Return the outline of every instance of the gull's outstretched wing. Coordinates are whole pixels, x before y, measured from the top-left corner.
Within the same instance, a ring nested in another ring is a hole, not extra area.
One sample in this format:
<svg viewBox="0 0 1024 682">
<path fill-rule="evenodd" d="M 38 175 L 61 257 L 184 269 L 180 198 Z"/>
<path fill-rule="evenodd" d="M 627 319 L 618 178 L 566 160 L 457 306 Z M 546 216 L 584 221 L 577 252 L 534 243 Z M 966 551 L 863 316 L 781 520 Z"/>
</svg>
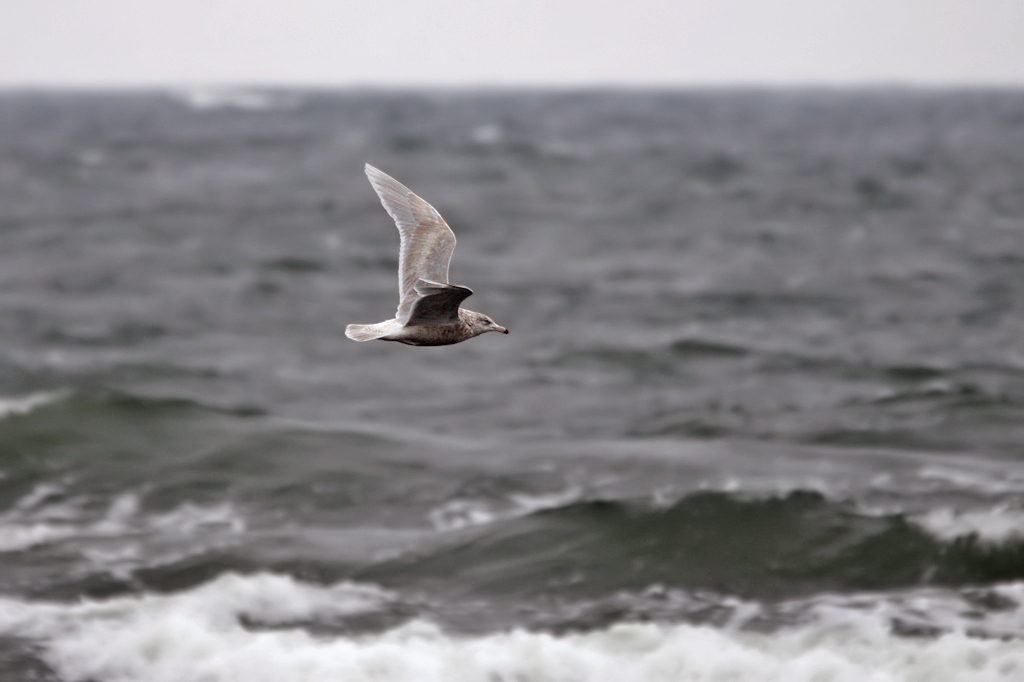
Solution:
<svg viewBox="0 0 1024 682">
<path fill-rule="evenodd" d="M 459 307 L 462 301 L 473 293 L 469 288 L 421 279 L 414 284 L 415 298 L 412 303 L 409 317 L 406 324 L 411 325 L 432 326 L 450 324 L 459 321 Z"/>
<path fill-rule="evenodd" d="M 370 182 L 388 213 L 396 223 L 400 236 L 399 273 L 400 299 L 396 318 L 406 324 L 419 296 L 416 292 L 416 284 L 421 279 L 439 283 L 447 283 L 450 259 L 456 244 L 456 236 L 434 208 L 403 185 L 383 172 L 367 164 L 365 170 Z M 455 312 L 457 320 L 457 302 Z"/>
</svg>

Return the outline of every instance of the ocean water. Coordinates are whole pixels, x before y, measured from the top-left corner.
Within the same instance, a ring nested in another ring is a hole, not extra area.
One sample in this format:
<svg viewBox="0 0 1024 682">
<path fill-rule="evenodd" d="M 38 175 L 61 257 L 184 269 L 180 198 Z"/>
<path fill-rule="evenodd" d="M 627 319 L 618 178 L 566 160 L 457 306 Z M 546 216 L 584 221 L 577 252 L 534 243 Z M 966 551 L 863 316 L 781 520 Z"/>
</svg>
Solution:
<svg viewBox="0 0 1024 682">
<path fill-rule="evenodd" d="M 75 682 L 363 681 L 564 682 L 588 680 L 983 681 L 1024 679 L 1024 93 L 975 91 L 441 92 L 238 91 L 123 93 L 5 92 L 0 100 L 0 679 Z M 397 233 L 363 175 L 366 161 L 393 175 L 438 208 L 459 236 L 451 280 L 477 291 L 467 304 L 511 329 L 443 349 L 348 341 L 344 325 L 386 320 L 397 305 Z"/>
</svg>

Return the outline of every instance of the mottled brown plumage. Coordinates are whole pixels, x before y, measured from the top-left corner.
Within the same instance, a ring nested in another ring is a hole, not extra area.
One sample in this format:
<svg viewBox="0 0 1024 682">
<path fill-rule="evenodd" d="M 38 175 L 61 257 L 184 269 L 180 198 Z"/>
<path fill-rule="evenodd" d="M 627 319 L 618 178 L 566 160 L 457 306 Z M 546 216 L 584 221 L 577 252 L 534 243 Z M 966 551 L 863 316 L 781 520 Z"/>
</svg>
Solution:
<svg viewBox="0 0 1024 682">
<path fill-rule="evenodd" d="M 448 268 L 456 242 L 455 235 L 434 208 L 403 185 L 381 171 L 367 164 L 364 170 L 384 207 L 395 222 L 400 234 L 399 273 L 400 301 L 395 318 L 371 325 L 348 325 L 345 334 L 351 339 L 362 342 L 376 339 L 399 342 L 411 345 L 448 345 L 460 342 L 489 331 L 497 331 L 507 334 L 508 330 L 496 324 L 485 315 L 458 307 L 473 292 L 468 288 L 448 283 Z"/>
</svg>

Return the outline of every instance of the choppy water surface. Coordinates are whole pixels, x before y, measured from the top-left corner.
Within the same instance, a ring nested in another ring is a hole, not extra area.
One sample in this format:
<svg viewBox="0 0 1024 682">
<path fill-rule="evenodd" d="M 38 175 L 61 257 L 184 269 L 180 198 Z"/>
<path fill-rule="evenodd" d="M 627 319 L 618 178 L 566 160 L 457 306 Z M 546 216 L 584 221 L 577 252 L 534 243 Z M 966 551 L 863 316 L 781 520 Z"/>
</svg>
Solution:
<svg viewBox="0 0 1024 682">
<path fill-rule="evenodd" d="M 1024 678 L 1024 93 L 851 92 L 483 94 L 307 93 L 1 94 L 0 119 L 0 678 L 72 681 L 363 680 L 1019 680 Z M 397 233 L 361 172 L 364 161 L 379 166 L 436 205 L 460 237 L 451 280 L 477 290 L 468 304 L 512 329 L 448 348 L 348 342 L 343 326 L 386 319 L 397 303 Z"/>
</svg>

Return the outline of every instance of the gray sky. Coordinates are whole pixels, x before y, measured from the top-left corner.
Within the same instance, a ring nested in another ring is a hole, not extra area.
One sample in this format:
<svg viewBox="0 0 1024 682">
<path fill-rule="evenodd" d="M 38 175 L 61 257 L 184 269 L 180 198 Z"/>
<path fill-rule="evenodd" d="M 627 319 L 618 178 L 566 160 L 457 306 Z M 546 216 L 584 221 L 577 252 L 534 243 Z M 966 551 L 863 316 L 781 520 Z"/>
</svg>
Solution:
<svg viewBox="0 0 1024 682">
<path fill-rule="evenodd" d="M 265 84 L 290 85 L 622 85 L 821 84 L 1024 85 L 1024 0 L 364 0 L 6 0 L 0 24 L 0 86 L 64 85 L 85 86 Z"/>
</svg>

